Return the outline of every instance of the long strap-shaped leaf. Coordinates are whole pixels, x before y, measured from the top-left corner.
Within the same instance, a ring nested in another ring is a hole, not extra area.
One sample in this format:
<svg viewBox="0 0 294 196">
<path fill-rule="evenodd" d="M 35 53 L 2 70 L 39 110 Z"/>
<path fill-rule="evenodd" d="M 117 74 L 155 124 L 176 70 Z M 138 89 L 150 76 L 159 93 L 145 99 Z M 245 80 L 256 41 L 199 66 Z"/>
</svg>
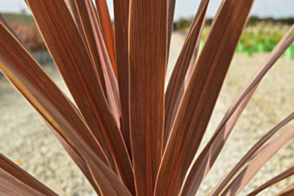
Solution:
<svg viewBox="0 0 294 196">
<path fill-rule="evenodd" d="M 168 32 L 167 49 L 167 58 L 169 57 L 170 47 L 171 39 L 173 28 L 174 20 L 174 16 L 176 0 L 168 0 L 168 20 L 167 24 L 168 26 L 167 30 L 168 28 Z"/>
<path fill-rule="evenodd" d="M 14 37 L 18 40 L 27 51 L 29 51 L 29 49 L 25 44 L 23 41 L 10 25 L 8 22 L 0 12 L 0 21 L 10 32 L 11 33 L 12 33 Z"/>
<path fill-rule="evenodd" d="M 218 195 L 214 193 L 219 193 L 223 191 L 228 185 L 233 178 L 237 175 L 239 171 L 243 168 L 255 158 L 266 148 L 274 143 L 275 143 L 278 138 L 272 139 L 271 141 L 267 142 L 266 141 L 276 132 L 283 126 L 288 123 L 292 118 L 293 120 L 293 113 L 277 125 L 254 145 L 247 153 L 231 171 L 225 175 L 211 191 L 207 195 L 207 196 Z"/>
<path fill-rule="evenodd" d="M 191 75 L 197 59 L 200 48 L 199 48 L 202 37 L 202 35 L 203 29 L 205 25 L 205 21 L 204 19 L 198 36 L 198 37 L 194 50 L 190 63 L 185 79 L 185 88 L 187 87 L 189 79 L 190 79 Z M 196 15 L 196 16 L 198 15 L 198 11 Z"/>
<path fill-rule="evenodd" d="M 181 88 L 180 92 L 177 99 L 178 101 L 179 102 L 180 102 L 183 96 L 184 92 L 186 89 L 189 81 L 191 77 L 192 72 L 196 62 L 200 48 L 200 41 L 201 43 L 203 29 L 205 25 L 205 20 L 203 20 L 202 25 L 200 29 L 200 30 L 196 44 L 194 48 L 194 51 L 192 56 L 191 59 L 188 70 L 187 71 L 185 78 L 184 83 Z M 196 14 L 196 15 L 197 16 L 199 13 Z"/>
<path fill-rule="evenodd" d="M 86 166 L 83 160 L 81 160 L 81 158 L 75 151 L 71 146 L 69 146 L 67 142 L 61 138 L 55 130 L 47 123 L 46 123 L 49 128 L 53 134 L 64 148 L 69 155 L 81 170 L 85 176 L 89 181 L 92 186 L 98 195 L 100 195 L 100 192 L 98 187 L 94 181 L 89 170 Z M 14 36 L 22 45 L 29 53 L 28 49 L 20 38 L 5 19 L 0 12 L 0 20 L 5 26 Z M 75 106 L 72 104 L 71 102 L 72 106 Z"/>
<path fill-rule="evenodd" d="M 176 104 L 177 106 L 179 105 L 181 101 L 185 91 L 188 85 L 189 79 L 190 81 L 191 75 L 193 70 L 198 56 L 200 44 L 202 36 L 203 29 L 205 25 L 205 20 L 203 20 L 198 37 L 197 41 L 195 45 L 193 54 L 191 58 L 190 62 L 185 78 L 180 91 L 178 95 Z"/>
<path fill-rule="evenodd" d="M 98 187 L 94 181 L 89 170 L 86 166 L 85 164 L 79 155 L 76 154 L 75 150 L 70 147 L 66 141 L 57 134 L 56 130 L 55 130 L 47 123 L 46 123 L 49 128 L 53 134 L 57 139 L 69 155 L 81 170 L 92 186 L 98 195 L 100 195 L 100 192 Z M 22 45 L 28 52 L 28 49 L 21 39 L 20 38 L 5 19 L 0 12 L 0 20 L 5 26 L 14 36 Z"/>
<path fill-rule="evenodd" d="M 40 92 L 39 88 L 36 87 L 34 83 L 27 78 L 17 69 L 13 66 L 8 66 L 0 61 L 0 68 L 17 88 L 20 89 L 22 93 L 28 100 L 31 103 L 47 122 L 52 127 L 57 130 L 61 137 L 68 141 L 69 146 L 75 146 L 82 158 L 91 172 L 93 178 L 99 187 L 100 191 L 102 195 L 125 196 L 129 196 L 131 195 L 127 188 L 123 185 L 116 175 L 112 172 L 108 166 L 104 164 L 102 160 L 95 154 L 84 140 L 82 140 L 77 131 L 65 117 L 62 113 L 60 113 L 56 106 L 52 104 L 51 100 L 48 99 L 48 97 Z"/>
<path fill-rule="evenodd" d="M 275 142 L 268 146 L 255 157 L 238 175 L 226 189 L 223 194 L 224 195 L 238 195 L 248 182 L 252 179 L 262 166 L 282 148 L 288 141 L 294 137 L 294 126 L 292 126 L 288 129 L 275 140 Z"/>
<path fill-rule="evenodd" d="M 177 114 L 175 120 L 163 157 L 156 183 L 155 195 L 178 195 L 187 172 L 196 153 L 204 134 L 215 104 L 233 55 L 252 5 L 253 0 L 242 0 L 240 1 L 228 0 L 223 2 L 217 15 L 211 31 L 209 35 L 206 43 L 193 71 L 192 75 Z"/>
<path fill-rule="evenodd" d="M 74 0 L 76 7 L 78 11 L 78 16 L 81 21 L 81 26 L 79 26 L 80 30 L 84 33 L 85 38 L 85 42 L 87 43 L 90 53 L 90 55 L 93 60 L 95 69 L 100 70 L 103 78 L 100 78 L 100 82 L 102 79 L 106 86 L 105 93 L 106 94 L 110 109 L 120 130 L 121 125 L 120 121 L 121 111 L 120 106 L 119 93 L 117 79 L 113 71 L 104 43 L 101 31 L 100 30 L 99 25 L 97 25 L 97 16 L 96 18 L 93 2 L 90 0 L 84 0 L 82 1 L 78 0 Z"/>
<path fill-rule="evenodd" d="M 73 107 L 69 101 L 44 71 L 29 53 L 13 36 L 3 25 L 4 24 L 0 23 L 0 61 L 7 66 L 13 66 L 18 68 L 22 73 L 24 75 L 35 84 L 37 88 L 51 100 L 54 105 L 59 108 L 61 113 L 65 115 L 69 122 L 71 122 L 73 127 L 75 127 L 82 139 L 86 141 L 95 153 L 107 164 L 109 164 L 100 146 L 87 126 Z M 73 149 L 77 152 L 77 150 L 73 145 Z M 4 75 L 6 73 L 3 71 Z M 58 97 L 58 100 L 55 98 Z"/>
<path fill-rule="evenodd" d="M 182 50 L 178 58 L 167 87 L 165 101 L 165 121 L 164 136 L 165 142 L 164 146 L 166 145 L 177 111 L 180 103 L 177 99 L 184 81 L 191 59 L 199 36 L 200 30 L 205 19 L 205 16 L 209 1 L 210 0 L 202 0 L 197 13 L 193 22 L 193 24 L 185 42 Z M 181 96 L 180 99 L 181 101 Z"/>
<path fill-rule="evenodd" d="M 64 2 L 55 0 L 51 1 L 35 1 L 27 0 L 27 4 L 31 10 L 49 50 L 65 81 L 72 95 L 89 127 L 101 146 L 111 165 L 111 168 L 115 170 L 115 167 L 113 159 L 107 143 L 102 141 L 106 140 L 104 135 L 100 129 L 99 121 L 95 110 L 97 107 L 97 100 L 93 100 L 94 94 L 92 93 L 99 94 L 99 85 L 95 92 L 91 92 L 95 89 L 90 89 L 90 82 L 93 84 L 100 84 L 97 79 L 85 47 L 78 31 Z M 68 13 L 61 16 L 57 13 Z M 76 41 L 70 40 L 70 36 Z M 50 22 L 50 27 L 46 24 Z M 101 101 L 103 102 L 104 95 Z M 62 6 L 57 6 L 59 4 Z"/>
<path fill-rule="evenodd" d="M 101 84 L 104 93 L 107 98 L 111 111 L 120 129 L 121 129 L 121 124 L 120 120 L 121 116 L 121 110 L 117 79 L 112 66 L 105 44 L 103 36 L 101 30 L 101 25 L 97 24 L 100 22 L 95 9 L 93 2 L 90 0 L 77 1 L 75 0 L 66 0 L 67 3 L 80 31 L 80 33 L 84 41 L 90 55 L 95 72 Z"/>
<path fill-rule="evenodd" d="M 47 97 L 51 99 L 53 104 L 57 104 L 61 112 L 66 116 L 73 126 L 77 128 L 79 134 L 88 144 L 105 163 L 109 164 L 101 148 L 97 142 L 92 134 L 82 120 L 71 102 L 68 99 L 54 84 L 46 74 L 40 67 L 36 66 L 29 67 L 17 62 L 13 64 L 18 66 L 22 72 L 24 74 L 32 80 L 36 84 L 40 84 L 38 87 L 42 93 L 49 95 Z M 66 146 L 65 148 L 67 152 L 73 159 L 85 175 L 96 191 L 99 193 L 99 190 L 97 189 L 97 185 L 93 182 L 92 177 L 85 165 L 84 161 L 81 156 L 78 152 L 75 146 L 69 146 L 68 141 L 61 138 L 52 128 L 52 132 L 59 140 L 62 146 Z M 21 50 L 17 50 L 17 46 L 16 48 L 14 44 L 13 51 L 17 52 L 17 58 L 15 55 L 10 58 L 14 59 L 19 58 L 19 62 L 23 62 L 32 65 L 38 65 L 33 61 L 28 61 L 23 58 Z M 12 66 L 0 55 L 0 61 L 5 62 L 7 66 Z M 13 45 L 14 42 L 9 39 L 8 38 L 9 44 Z M 33 60 L 33 56 L 26 56 L 30 58 L 29 59 Z M 29 71 L 23 70 L 27 67 Z M 6 32 L 1 31 L 2 34 L 5 34 Z M 11 51 L 11 48 L 8 48 L 8 51 Z M 46 85 L 45 89 L 43 84 L 47 84 Z M 1 53 L 6 54 L 2 50 Z M 23 94 L 20 88 L 19 91 Z M 60 98 L 57 101 L 56 97 Z M 48 90 L 46 87 L 49 87 Z M 8 57 L 8 55 L 5 56 Z"/>
<path fill-rule="evenodd" d="M 278 175 L 273 178 L 259 187 L 254 190 L 255 191 L 250 192 L 247 196 L 254 196 L 256 195 L 265 189 L 285 179 L 293 175 L 294 175 L 294 167 L 292 167 L 290 168 Z"/>
<path fill-rule="evenodd" d="M 277 125 L 264 136 L 249 150 L 246 154 L 226 176 L 225 178 L 220 181 L 220 182 L 213 190 L 209 195 L 213 195 L 215 196 L 219 194 L 228 184 L 239 171 L 245 166 L 248 161 L 252 161 L 250 159 L 254 160 L 257 156 L 267 148 L 274 145 L 278 139 L 278 138 L 275 139 L 265 145 L 264 144 L 281 128 L 289 122 L 294 119 L 294 113 L 292 113 L 286 118 Z"/>
<path fill-rule="evenodd" d="M 75 152 L 63 138 L 58 134 L 57 135 L 57 130 L 55 130 L 45 121 L 46 124 L 49 128 L 52 133 L 56 138 L 60 144 L 61 144 L 64 149 L 69 155 L 82 172 L 89 182 L 98 195 L 101 195 L 100 191 L 91 174 L 91 173 L 85 163 Z"/>
<path fill-rule="evenodd" d="M 114 39 L 114 32 L 108 8 L 106 1 L 107 0 L 95 0 L 98 14 L 99 18 L 99 21 L 106 46 L 114 71 L 117 77 L 117 71 L 115 58 Z"/>
<path fill-rule="evenodd" d="M 94 22 L 95 25 L 96 35 L 98 35 L 98 41 L 100 58 L 104 61 L 101 62 L 105 65 L 104 68 L 105 68 L 104 73 L 106 80 L 108 96 L 108 100 L 111 110 L 115 117 L 115 118 L 118 122 L 120 130 L 122 131 L 121 128 L 121 106 L 119 92 L 118 82 L 117 78 L 117 74 L 114 70 L 111 63 L 111 60 L 104 41 L 102 35 L 102 30 L 98 24 L 98 22 Z M 91 15 L 95 15 L 95 11 L 93 6 L 87 6 L 91 8 Z M 89 3 L 92 0 L 88 0 Z M 97 17 L 95 19 L 99 20 L 97 18 Z M 92 23 L 93 25 L 93 20 Z"/>
<path fill-rule="evenodd" d="M 167 0 L 152 0 L 148 1 L 134 0 L 130 0 L 129 49 L 130 81 L 130 107 L 131 139 L 133 163 L 135 177 L 136 191 L 137 195 L 153 195 L 154 186 L 157 173 L 161 160 L 163 144 L 164 102 L 164 88 L 166 67 L 167 55 Z"/>
<path fill-rule="evenodd" d="M 285 125 L 289 122 L 294 119 L 294 113 L 292 113 L 272 129 L 255 144 L 246 154 L 236 165 L 220 182 L 208 195 L 212 195 L 216 196 L 220 194 L 223 190 L 233 178 L 250 160 L 250 159 L 254 159 L 258 156 L 257 152 L 259 152 L 259 153 L 263 151 L 270 146 L 272 146 L 276 141 L 276 139 L 273 140 L 265 146 L 264 145 L 273 135 Z"/>
<path fill-rule="evenodd" d="M 4 171 L 0 168 L 0 195 L 3 196 L 21 196 L 25 195 L 36 196 L 45 196 L 45 195 L 32 188 L 27 185 L 23 183 L 19 180 L 10 175 Z M 58 194 L 53 194 L 55 195 L 57 195 Z M 48 194 L 51 195 L 53 195 L 52 194 Z"/>
<path fill-rule="evenodd" d="M 293 196 L 294 192 L 294 184 L 291 185 L 275 195 L 276 196 Z"/>
<path fill-rule="evenodd" d="M 260 81 L 261 79 L 275 61 L 276 62 L 277 60 L 291 44 L 294 40 L 294 36 L 293 35 L 284 46 L 272 57 L 266 67 L 264 67 L 259 74 L 253 81 L 238 100 L 233 108 L 228 113 L 221 124 L 220 127 L 224 126 L 228 119 L 232 114 L 232 112 L 234 112 L 236 108 L 245 97 L 250 94 L 250 91 L 254 90 Z M 217 133 L 213 136 L 214 140 L 218 133 Z M 217 137 L 221 137 L 222 134 L 221 134 Z M 212 139 L 209 143 L 213 141 Z M 227 180 L 227 182 L 225 184 L 229 182 Z M 226 132 L 225 134 L 227 134 Z M 218 140 L 220 140 L 219 138 Z M 258 148 L 260 148 L 259 146 Z M 256 150 L 255 152 L 257 152 Z M 243 164 L 245 164 L 244 162 Z"/>
<path fill-rule="evenodd" d="M 33 177 L 18 166 L 5 157 L 4 155 L 0 154 L 0 169 L 4 171 L 11 176 L 17 179 L 27 186 L 45 195 L 52 196 L 57 196 L 57 194 L 55 193 L 43 184 L 37 180 Z M 0 190 L 1 192 L 1 187 Z M 1 177 L 1 173 L 0 175 Z"/>
<path fill-rule="evenodd" d="M 75 0 L 66 0 L 68 3 L 72 14 L 80 31 L 80 33 L 88 49 L 92 62 L 93 67 L 96 72 L 104 93 L 106 96 L 106 86 L 104 78 L 104 73 L 98 53 L 97 45 L 96 42 L 94 34 L 95 32 L 91 24 L 91 20 L 89 17 L 89 13 L 86 11 L 79 11 Z M 87 2 L 83 0 L 84 1 L 79 1 L 84 4 Z M 83 22 L 82 20 L 82 15 L 84 20 Z M 85 22 L 85 18 L 87 19 Z M 94 20 L 93 17 L 92 20 Z"/>
<path fill-rule="evenodd" d="M 132 168 L 130 159 L 122 136 L 112 115 L 100 84 L 93 69 L 88 53 L 82 39 L 65 2 L 58 0 L 47 0 L 41 1 L 27 0 L 29 6 L 46 43 L 50 52 L 78 106 L 89 127 L 101 146 L 113 169 L 116 168 L 119 175 L 130 190 L 134 190 L 134 185 Z"/>
<path fill-rule="evenodd" d="M 197 158 L 190 171 L 184 186 L 182 190 L 182 194 L 187 194 L 188 192 L 195 195 L 198 188 L 199 188 L 200 184 L 209 172 L 215 161 L 221 151 L 238 119 L 258 86 L 258 85 L 261 80 L 265 75 L 269 69 L 273 66 L 276 61 L 271 61 L 274 57 L 276 60 L 282 55 L 282 51 L 284 51 L 291 42 L 284 46 L 283 45 L 289 37 L 293 31 L 294 27 L 292 27 L 279 43 L 275 49 L 260 68 L 258 70 L 253 77 L 237 97 L 220 124 L 217 129 L 216 132 Z M 249 93 L 244 96 L 245 92 Z M 246 90 L 250 89 L 250 91 L 246 91 Z M 281 51 L 278 53 L 279 49 Z M 258 80 L 255 79 L 258 78 Z"/>
<path fill-rule="evenodd" d="M 115 35 L 115 49 L 116 59 L 117 71 L 119 90 L 121 103 L 122 117 L 121 115 L 122 124 L 122 128 L 121 128 L 124 138 L 126 144 L 130 155 L 131 153 L 130 127 L 129 122 L 129 77 L 128 54 L 128 31 L 129 9 L 129 4 L 130 0 L 118 0 L 113 1 L 114 11 Z"/>
</svg>

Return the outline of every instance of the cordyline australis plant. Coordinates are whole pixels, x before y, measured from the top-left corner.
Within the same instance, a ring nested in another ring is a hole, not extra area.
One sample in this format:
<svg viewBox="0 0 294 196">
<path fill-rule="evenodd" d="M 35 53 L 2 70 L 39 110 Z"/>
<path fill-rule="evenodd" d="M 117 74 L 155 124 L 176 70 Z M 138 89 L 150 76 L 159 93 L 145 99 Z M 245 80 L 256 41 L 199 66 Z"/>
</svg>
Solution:
<svg viewBox="0 0 294 196">
<path fill-rule="evenodd" d="M 96 0 L 95 4 L 90 0 L 25 0 L 33 15 L 46 44 L 58 68 L 74 99 L 74 103 L 69 100 L 55 84 L 35 60 L 28 49 L 1 15 L 0 24 L 0 69 L 11 82 L 40 114 L 54 135 L 81 170 L 98 195 L 153 195 L 157 196 L 170 195 L 195 195 L 199 187 L 214 163 L 238 119 L 263 77 L 293 41 L 294 37 L 290 37 L 293 26 L 238 96 L 227 112 L 214 134 L 196 159 L 193 160 L 205 132 L 222 85 L 254 0 L 224 0 L 221 5 L 215 18 L 202 52 L 198 56 L 198 48 L 209 0 L 202 0 L 182 50 L 175 65 L 171 78 L 165 91 L 165 79 L 172 29 L 175 0 L 114 0 L 114 28 L 113 28 L 105 0 Z M 260 139 L 240 161 L 220 182 L 208 195 L 237 195 L 267 161 L 288 141 L 294 137 L 294 127 L 291 127 L 275 139 L 268 142 L 271 136 L 294 117 L 292 113 Z M 2 155 L 0 155 L 0 192 L 9 195 L 58 195 L 56 193 L 31 176 Z M 250 195 L 255 195 L 264 189 L 293 174 L 293 167 L 254 190 Z M 283 190 L 279 195 L 294 194 L 294 185 Z"/>
</svg>

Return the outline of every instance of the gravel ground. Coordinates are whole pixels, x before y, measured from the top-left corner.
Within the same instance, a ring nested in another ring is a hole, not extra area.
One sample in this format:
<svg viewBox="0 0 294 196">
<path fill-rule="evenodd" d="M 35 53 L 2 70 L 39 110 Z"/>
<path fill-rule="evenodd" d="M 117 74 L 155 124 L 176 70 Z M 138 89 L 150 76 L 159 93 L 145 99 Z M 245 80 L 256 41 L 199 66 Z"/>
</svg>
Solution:
<svg viewBox="0 0 294 196">
<path fill-rule="evenodd" d="M 62 190 L 70 196 L 80 196 L 95 195 L 91 187 L 82 174 L 52 135 L 38 115 L 5 78 L 0 76 L 0 152 L 8 157 L 34 176 L 49 186 Z M 224 149 L 215 165 L 201 187 L 198 195 L 205 195 L 237 162 L 249 149 L 260 138 L 276 124 L 293 111 L 294 101 L 293 97 L 294 87 L 293 79 L 294 71 L 294 61 L 287 61 L 282 58 L 267 75 L 262 82 L 239 120 Z M 206 134 L 203 143 L 207 142 L 226 111 L 239 92 L 266 58 L 268 54 L 254 54 L 251 58 L 246 57 L 242 54 L 236 54 L 230 68 Z M 293 152 L 294 145 L 292 139 L 284 148 L 267 163 L 240 195 L 244 195 L 254 188 L 281 172 L 292 166 Z M 170 65 L 174 63 L 178 54 L 183 41 L 182 37 L 177 35 L 173 37 L 170 58 Z M 56 68 L 51 64 L 43 65 L 43 67 L 62 89 L 68 92 Z M 282 182 L 263 192 L 261 195 L 272 195 L 281 189 L 291 184 L 293 178 Z M 166 74 L 170 75 L 171 71 Z"/>
</svg>

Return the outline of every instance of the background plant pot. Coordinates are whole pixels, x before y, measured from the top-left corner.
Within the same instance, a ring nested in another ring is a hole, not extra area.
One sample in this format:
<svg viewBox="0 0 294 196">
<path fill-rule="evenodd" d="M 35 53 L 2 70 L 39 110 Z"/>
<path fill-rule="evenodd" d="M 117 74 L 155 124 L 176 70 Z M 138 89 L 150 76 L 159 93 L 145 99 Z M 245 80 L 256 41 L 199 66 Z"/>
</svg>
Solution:
<svg viewBox="0 0 294 196">
<path fill-rule="evenodd" d="M 267 51 L 265 49 L 265 45 L 262 43 L 257 43 L 256 46 L 257 52 L 262 52 L 260 53 Z"/>
<path fill-rule="evenodd" d="M 287 60 L 292 60 L 294 57 L 294 45 L 292 44 L 285 52 L 285 56 Z"/>
<path fill-rule="evenodd" d="M 243 52 L 244 50 L 244 46 L 240 41 L 237 47 L 236 52 Z"/>
<path fill-rule="evenodd" d="M 245 55 L 248 57 L 252 56 L 252 51 L 253 53 L 252 49 L 246 49 L 245 51 Z"/>
</svg>

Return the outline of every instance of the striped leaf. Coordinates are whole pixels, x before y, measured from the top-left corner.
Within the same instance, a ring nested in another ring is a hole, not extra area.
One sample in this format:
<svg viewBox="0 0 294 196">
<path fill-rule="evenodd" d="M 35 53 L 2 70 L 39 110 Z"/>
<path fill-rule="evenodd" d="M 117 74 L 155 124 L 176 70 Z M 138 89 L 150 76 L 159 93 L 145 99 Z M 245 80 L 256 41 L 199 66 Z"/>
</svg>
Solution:
<svg viewBox="0 0 294 196">
<path fill-rule="evenodd" d="M 235 100 L 224 117 L 214 134 L 208 143 L 197 158 L 190 171 L 183 189 L 182 192 L 184 194 L 191 191 L 195 194 L 201 183 L 208 173 L 212 167 L 215 161 L 222 149 L 235 125 L 242 112 L 251 98 L 253 94 L 257 88 L 261 80 L 278 59 L 292 42 L 288 42 L 285 46 L 284 44 L 291 34 L 294 28 L 292 27 L 280 42 L 275 49 L 260 68 L 257 71 L 253 77 L 240 93 Z"/>
<path fill-rule="evenodd" d="M 115 58 L 114 39 L 114 32 L 108 8 L 106 1 L 107 0 L 95 0 L 97 9 L 98 17 L 99 19 L 98 23 L 101 29 L 104 40 L 110 59 L 115 75 L 117 75 L 117 71 Z"/>
<path fill-rule="evenodd" d="M 18 166 L 5 157 L 4 155 L 0 154 L 0 179 L 2 186 L 0 184 L 0 193 L 2 192 L 7 194 L 9 195 L 15 195 L 26 192 L 26 191 L 30 192 L 30 195 L 37 195 L 41 194 L 49 196 L 57 196 L 57 194 L 55 193 L 43 184 L 37 180 Z M 11 188 L 13 189 L 9 191 L 15 191 L 18 193 L 14 194 L 12 193 L 14 192 L 3 192 L 8 189 Z M 25 189 L 25 191 L 22 190 Z"/>
<path fill-rule="evenodd" d="M 131 143 L 136 190 L 136 195 L 153 195 L 153 191 L 157 173 L 161 160 L 163 144 L 164 100 L 164 92 L 165 76 L 167 60 L 167 0 L 152 0 L 148 1 L 132 0 L 130 2 L 129 46 L 130 90 L 130 107 Z"/>
<path fill-rule="evenodd" d="M 272 144 L 268 146 L 263 150 L 245 167 L 237 176 L 225 190 L 222 194 L 226 196 L 229 195 L 238 195 L 240 192 L 255 175 L 266 162 L 272 157 L 290 140 L 294 137 L 294 126 L 292 126 L 279 136 Z"/>
<path fill-rule="evenodd" d="M 197 42 L 199 35 L 201 35 L 200 31 L 204 20 L 205 20 L 206 11 L 208 6 L 209 0 L 202 0 L 197 13 L 194 20 L 191 28 L 188 34 L 185 42 L 181 52 L 173 70 L 169 83 L 166 90 L 165 105 L 165 125 L 164 132 L 165 146 L 167 141 L 177 113 L 185 88 L 182 89 L 187 71 L 189 67 Z"/>
<path fill-rule="evenodd" d="M 115 37 L 115 48 L 116 60 L 119 91 L 121 103 L 122 117 L 121 115 L 122 126 L 121 128 L 124 139 L 130 155 L 131 155 L 131 141 L 130 136 L 129 113 L 129 81 L 128 46 L 128 31 L 129 9 L 129 0 L 122 0 L 118 1 L 113 1 L 114 5 L 114 9 Z"/>
<path fill-rule="evenodd" d="M 290 168 L 278 175 L 273 178 L 259 187 L 255 189 L 255 190 L 248 194 L 248 196 L 254 196 L 258 194 L 265 189 L 285 179 L 293 175 L 294 175 L 294 167 L 292 167 Z"/>
<path fill-rule="evenodd" d="M 88 53 L 83 41 L 65 2 L 57 0 L 47 0 L 41 1 L 27 0 L 29 6 L 50 52 L 64 79 L 81 113 L 96 139 L 97 139 L 110 163 L 112 169 L 116 169 L 123 182 L 127 185 L 130 190 L 134 188 L 133 175 L 131 163 L 122 135 L 109 108 L 106 98 L 103 93 L 102 87 L 97 78 Z"/>
<path fill-rule="evenodd" d="M 238 42 L 250 11 L 253 1 L 242 0 L 242 1 L 227 0 L 223 2 L 217 15 L 206 42 L 193 71 L 182 101 L 175 119 L 167 145 L 165 150 L 156 182 L 155 195 L 178 195 L 185 177 L 199 146 L 207 126 L 223 82 L 236 48 Z"/>
</svg>

